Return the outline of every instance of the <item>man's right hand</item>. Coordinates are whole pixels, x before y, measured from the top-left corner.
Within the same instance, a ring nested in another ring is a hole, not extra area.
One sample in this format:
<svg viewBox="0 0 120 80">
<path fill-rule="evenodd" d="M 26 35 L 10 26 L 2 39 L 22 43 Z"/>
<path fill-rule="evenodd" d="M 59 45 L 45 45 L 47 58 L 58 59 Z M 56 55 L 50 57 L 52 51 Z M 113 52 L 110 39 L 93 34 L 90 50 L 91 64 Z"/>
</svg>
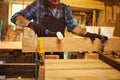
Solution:
<svg viewBox="0 0 120 80">
<path fill-rule="evenodd" d="M 29 28 L 33 29 L 38 36 L 41 34 L 45 34 L 46 28 L 41 24 L 36 23 L 34 22 L 30 22 L 28 25 Z"/>
<path fill-rule="evenodd" d="M 31 21 L 25 18 L 21 15 L 19 15 L 15 18 L 14 23 L 18 26 L 24 27 L 29 25 L 27 24 L 31 23 L 29 22 Z"/>
</svg>

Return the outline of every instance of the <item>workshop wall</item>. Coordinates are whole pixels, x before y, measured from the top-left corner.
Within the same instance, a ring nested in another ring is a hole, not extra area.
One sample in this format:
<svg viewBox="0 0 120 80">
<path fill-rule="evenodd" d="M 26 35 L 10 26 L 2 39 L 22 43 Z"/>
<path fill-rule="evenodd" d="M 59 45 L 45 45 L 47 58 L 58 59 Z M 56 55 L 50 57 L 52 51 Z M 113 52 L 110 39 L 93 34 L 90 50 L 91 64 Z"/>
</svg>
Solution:
<svg viewBox="0 0 120 80">
<path fill-rule="evenodd" d="M 9 25 L 8 22 L 8 18 L 9 10 L 9 6 L 8 2 L 2 2 L 1 0 L 0 5 L 0 20 L 4 21 L 3 22 L 2 31 L 2 40 L 5 40 L 5 36 L 3 35 L 7 35 L 8 25 Z"/>
</svg>

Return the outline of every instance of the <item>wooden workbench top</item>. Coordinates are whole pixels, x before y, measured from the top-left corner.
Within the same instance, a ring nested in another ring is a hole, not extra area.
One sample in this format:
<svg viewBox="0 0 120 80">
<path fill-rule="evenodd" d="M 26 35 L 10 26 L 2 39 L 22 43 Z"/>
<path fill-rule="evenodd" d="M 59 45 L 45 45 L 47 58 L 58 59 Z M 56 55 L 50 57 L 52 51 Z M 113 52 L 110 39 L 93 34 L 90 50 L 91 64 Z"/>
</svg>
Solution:
<svg viewBox="0 0 120 80">
<path fill-rule="evenodd" d="M 78 59 L 64 60 L 56 59 L 58 60 L 54 59 L 56 60 L 49 59 L 46 59 L 45 62 L 45 80 L 120 80 L 120 72 L 113 68 L 107 64 L 98 59 Z"/>
</svg>

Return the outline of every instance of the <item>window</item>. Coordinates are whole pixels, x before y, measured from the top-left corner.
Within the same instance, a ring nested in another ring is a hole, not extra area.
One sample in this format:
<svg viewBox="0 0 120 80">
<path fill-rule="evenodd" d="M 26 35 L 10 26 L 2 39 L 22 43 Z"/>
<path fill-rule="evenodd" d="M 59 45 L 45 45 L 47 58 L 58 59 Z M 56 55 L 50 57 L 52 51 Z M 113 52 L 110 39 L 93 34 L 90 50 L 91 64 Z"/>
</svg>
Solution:
<svg viewBox="0 0 120 80">
<path fill-rule="evenodd" d="M 17 12 L 23 9 L 28 5 L 26 3 L 25 5 L 19 4 L 12 4 L 12 15 L 13 15 Z"/>
<path fill-rule="evenodd" d="M 32 2 L 33 1 L 29 1 L 24 3 L 20 1 L 10 1 L 9 12 L 9 25 L 12 26 L 10 27 L 15 26 L 11 21 L 12 20 L 10 20 L 13 15 L 17 12 L 18 12 L 23 9 L 27 7 L 26 6 Z"/>
</svg>

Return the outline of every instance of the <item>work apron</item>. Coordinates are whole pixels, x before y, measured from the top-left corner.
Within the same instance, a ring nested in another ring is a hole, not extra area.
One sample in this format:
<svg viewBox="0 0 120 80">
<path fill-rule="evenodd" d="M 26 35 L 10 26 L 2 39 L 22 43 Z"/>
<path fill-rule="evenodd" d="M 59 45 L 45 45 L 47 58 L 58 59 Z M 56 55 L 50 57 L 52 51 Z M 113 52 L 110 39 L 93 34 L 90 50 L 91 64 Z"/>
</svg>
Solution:
<svg viewBox="0 0 120 80">
<path fill-rule="evenodd" d="M 63 9 L 63 15 L 62 13 L 63 17 L 59 18 L 54 17 L 50 11 L 49 10 L 47 5 L 45 8 L 45 15 L 41 22 L 39 23 L 42 23 L 43 26 L 45 26 L 45 28 L 52 32 L 56 32 L 60 31 L 63 35 L 64 37 L 65 25 L 65 11 L 63 7 L 62 11 Z M 45 31 L 39 31 L 38 36 L 41 37 L 57 37 L 56 34 L 45 34 Z"/>
<path fill-rule="evenodd" d="M 64 36 L 65 26 L 65 10 L 63 7 L 62 11 L 63 9 L 63 15 L 62 13 L 63 17 L 59 18 L 54 17 L 50 11 L 49 13 L 48 6 L 46 6 L 45 9 L 45 15 L 42 21 L 43 24 L 49 31 L 56 32 L 60 31 L 63 35 L 64 37 L 65 35 Z M 63 52 L 58 52 L 60 53 L 56 52 L 53 52 L 52 55 L 59 55 L 59 58 L 62 59 L 64 58 L 64 56 Z M 57 37 L 56 34 L 45 34 L 43 33 L 39 36 L 46 37 Z M 46 55 L 50 55 L 52 53 L 45 53 Z M 49 15 L 50 14 L 52 15 Z"/>
</svg>

